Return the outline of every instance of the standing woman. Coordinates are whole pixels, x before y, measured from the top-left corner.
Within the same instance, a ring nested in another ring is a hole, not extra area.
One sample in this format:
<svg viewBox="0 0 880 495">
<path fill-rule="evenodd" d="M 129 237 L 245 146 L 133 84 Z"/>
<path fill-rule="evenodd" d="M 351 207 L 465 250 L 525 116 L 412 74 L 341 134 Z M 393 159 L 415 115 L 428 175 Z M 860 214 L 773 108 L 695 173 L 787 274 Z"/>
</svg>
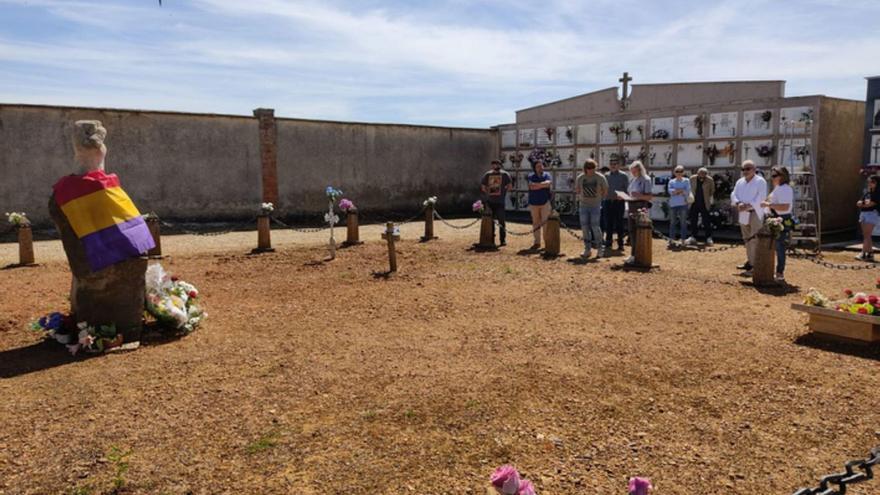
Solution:
<svg viewBox="0 0 880 495">
<path fill-rule="evenodd" d="M 630 264 L 635 262 L 636 239 L 636 230 L 638 211 L 643 208 L 650 210 L 653 197 L 652 192 L 653 185 L 651 180 L 648 176 L 644 166 L 641 161 L 636 160 L 632 163 L 629 169 L 633 178 L 629 184 L 628 189 L 628 194 L 632 199 L 628 201 L 628 224 L 629 236 L 632 249 L 632 255 L 625 261 Z"/>
<path fill-rule="evenodd" d="M 676 229 L 678 228 L 680 236 L 680 243 L 683 244 L 688 237 L 687 230 L 688 201 L 691 194 L 691 185 L 690 180 L 684 177 L 684 167 L 679 165 L 674 170 L 674 177 L 668 183 L 667 188 L 670 196 L 669 203 L 670 208 L 669 245 L 672 248 L 676 243 Z"/>
<path fill-rule="evenodd" d="M 859 219 L 863 237 L 863 246 L 862 253 L 855 257 L 857 260 L 874 262 L 872 236 L 874 228 L 880 221 L 880 192 L 878 185 L 880 182 L 880 175 L 873 175 L 868 178 L 868 190 L 865 194 L 862 199 L 857 202 L 857 206 L 860 210 L 860 215 Z"/>
<path fill-rule="evenodd" d="M 533 164 L 533 173 L 529 174 L 528 179 L 528 184 L 529 188 L 528 197 L 529 207 L 531 215 L 534 239 L 534 243 L 531 247 L 532 250 L 540 249 L 543 230 L 543 226 L 549 218 L 551 211 L 550 201 L 552 180 L 550 175 L 544 171 L 543 162 L 539 160 Z"/>
<path fill-rule="evenodd" d="M 786 265 L 786 250 L 789 236 L 793 227 L 792 212 L 794 200 L 794 189 L 789 185 L 790 177 L 787 167 L 779 166 L 771 167 L 770 175 L 773 189 L 762 205 L 771 217 L 778 217 L 782 219 L 783 231 L 776 240 L 776 254 L 777 260 L 775 278 L 777 282 L 785 282 L 784 273 Z"/>
</svg>

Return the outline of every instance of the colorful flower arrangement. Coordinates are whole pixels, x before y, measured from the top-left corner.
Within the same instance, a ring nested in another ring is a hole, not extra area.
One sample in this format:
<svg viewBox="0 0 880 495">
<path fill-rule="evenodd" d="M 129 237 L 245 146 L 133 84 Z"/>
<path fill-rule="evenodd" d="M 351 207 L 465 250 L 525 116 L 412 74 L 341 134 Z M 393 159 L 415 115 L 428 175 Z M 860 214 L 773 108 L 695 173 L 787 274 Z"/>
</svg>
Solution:
<svg viewBox="0 0 880 495">
<path fill-rule="evenodd" d="M 433 207 L 437 202 L 437 198 L 436 196 L 432 196 L 423 201 L 423 207 L 427 208 L 428 206 Z"/>
<path fill-rule="evenodd" d="M 640 125 L 637 125 L 636 129 L 639 134 L 639 136 L 640 140 L 644 138 L 644 127 L 642 124 L 638 124 Z"/>
<path fill-rule="evenodd" d="M 795 156 L 803 161 L 807 160 L 806 159 L 809 155 L 810 154 L 809 149 L 807 146 L 798 146 L 794 148 L 794 154 Z"/>
<path fill-rule="evenodd" d="M 343 212 L 348 213 L 352 211 L 356 211 L 356 208 L 353 202 L 348 199 L 344 198 L 339 201 L 338 206 Z"/>
<path fill-rule="evenodd" d="M 26 227 L 30 225 L 30 221 L 29 220 L 24 212 L 7 212 L 6 214 L 8 223 L 16 227 Z"/>
<path fill-rule="evenodd" d="M 634 477 L 629 480 L 627 491 L 628 489 L 628 495 L 648 495 L 653 488 L 653 487 L 649 479 L 640 477 Z"/>
<path fill-rule="evenodd" d="M 551 127 L 548 127 L 544 129 L 544 131 L 547 137 L 551 142 L 555 133 L 555 128 Z"/>
<path fill-rule="evenodd" d="M 646 226 L 651 225 L 650 211 L 646 208 L 641 208 L 636 211 L 636 223 L 641 226 Z M 669 204 L 664 202 L 663 204 Z"/>
<path fill-rule="evenodd" d="M 497 468 L 490 477 L 490 482 L 492 486 L 499 495 L 537 495 L 532 482 L 527 479 L 522 478 L 516 469 L 510 465 L 504 465 Z"/>
<path fill-rule="evenodd" d="M 35 331 L 44 331 L 47 339 L 55 340 L 59 343 L 65 345 L 71 354 L 75 355 L 81 351 L 96 353 L 103 352 L 108 349 L 122 345 L 122 335 L 118 333 L 114 324 L 94 326 L 84 322 L 75 323 L 72 315 L 53 312 L 38 319 L 31 324 L 31 329 Z"/>
<path fill-rule="evenodd" d="M 195 286 L 166 273 L 161 264 L 153 264 L 146 271 L 146 311 L 167 329 L 189 333 L 196 329 L 208 315 L 196 304 L 199 294 Z"/>
<path fill-rule="evenodd" d="M 553 202 L 555 210 L 564 214 L 570 213 L 574 211 L 574 203 L 570 197 L 566 195 L 556 195 Z"/>
<path fill-rule="evenodd" d="M 275 209 L 273 203 L 269 202 L 263 202 L 260 209 L 262 215 L 267 215 L 271 214 L 274 210 Z"/>
<path fill-rule="evenodd" d="M 710 165 L 714 165 L 716 158 L 722 153 L 714 143 L 704 149 L 704 153 L 707 157 Z"/>
<path fill-rule="evenodd" d="M 693 123 L 697 130 L 697 132 L 699 136 L 703 136 L 703 129 L 705 121 L 705 119 L 703 115 L 699 115 L 694 118 Z"/>
<path fill-rule="evenodd" d="M 529 163 L 533 166 L 539 161 L 547 165 L 548 158 L 547 151 L 543 148 L 536 148 L 531 151 L 528 157 Z"/>
<path fill-rule="evenodd" d="M 775 146 L 763 144 L 756 147 L 755 149 L 758 156 L 764 158 L 768 158 L 772 156 L 775 151 Z"/>
<path fill-rule="evenodd" d="M 810 288 L 803 302 L 806 305 L 815 306 L 853 314 L 872 315 L 880 316 L 880 297 L 874 294 L 869 294 L 862 292 L 855 292 L 850 289 L 843 289 L 844 299 L 833 301 L 818 290 L 814 288 Z M 880 280 L 879 278 L 875 287 L 880 289 Z"/>
<path fill-rule="evenodd" d="M 760 116 L 761 120 L 766 123 L 770 122 L 772 118 L 772 111 L 768 110 L 765 110 Z"/>
<path fill-rule="evenodd" d="M 566 129 L 565 134 L 568 141 L 573 141 L 574 137 L 573 127 L 568 126 Z"/>
<path fill-rule="evenodd" d="M 524 155 L 520 152 L 516 152 L 518 153 L 511 153 L 509 157 L 509 158 L 512 164 L 513 163 L 516 168 L 519 168 L 521 163 L 524 159 Z"/>
<path fill-rule="evenodd" d="M 328 199 L 332 202 L 336 202 L 340 198 L 342 197 L 343 193 L 341 190 L 336 189 L 331 186 L 327 186 L 326 191 L 326 195 Z"/>
<path fill-rule="evenodd" d="M 621 124 L 614 124 L 609 127 L 609 132 L 610 132 L 616 135 L 620 135 L 623 131 L 623 125 Z"/>
<path fill-rule="evenodd" d="M 472 211 L 476 213 L 483 213 L 485 207 L 481 200 L 476 200 L 472 205 Z"/>
<path fill-rule="evenodd" d="M 814 110 L 810 109 L 806 112 L 802 112 L 798 120 L 800 122 L 811 122 L 813 119 L 813 111 Z"/>
<path fill-rule="evenodd" d="M 654 131 L 653 131 L 651 135 L 651 139 L 661 140 L 665 140 L 669 138 L 669 133 L 667 130 L 663 129 L 658 129 Z"/>
</svg>

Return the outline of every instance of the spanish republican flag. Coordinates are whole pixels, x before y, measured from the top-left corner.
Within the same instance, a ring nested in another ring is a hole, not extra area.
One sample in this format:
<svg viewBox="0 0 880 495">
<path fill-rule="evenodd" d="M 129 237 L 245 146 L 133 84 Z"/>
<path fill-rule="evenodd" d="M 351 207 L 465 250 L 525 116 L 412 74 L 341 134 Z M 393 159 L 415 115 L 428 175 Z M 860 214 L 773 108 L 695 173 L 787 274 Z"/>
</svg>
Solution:
<svg viewBox="0 0 880 495">
<path fill-rule="evenodd" d="M 59 180 L 53 187 L 55 201 L 67 219 L 76 235 L 83 244 L 84 250 L 92 271 L 97 271 L 130 258 L 141 256 L 156 245 L 143 218 L 129 197 L 121 187 L 118 177 L 114 174 L 106 174 L 102 169 L 81 175 L 70 175 Z"/>
</svg>

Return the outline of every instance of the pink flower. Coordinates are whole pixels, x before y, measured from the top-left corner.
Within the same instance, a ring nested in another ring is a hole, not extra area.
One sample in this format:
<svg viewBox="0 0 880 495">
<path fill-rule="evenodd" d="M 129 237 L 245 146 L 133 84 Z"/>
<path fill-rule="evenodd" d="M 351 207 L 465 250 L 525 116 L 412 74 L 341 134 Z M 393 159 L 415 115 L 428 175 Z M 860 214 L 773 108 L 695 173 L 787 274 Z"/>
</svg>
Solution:
<svg viewBox="0 0 880 495">
<path fill-rule="evenodd" d="M 858 304 L 863 304 L 867 302 L 867 300 L 863 297 L 858 297 L 855 299 L 855 303 Z"/>
<path fill-rule="evenodd" d="M 868 302 L 869 302 L 873 305 L 877 303 L 878 301 L 878 297 L 875 295 L 870 295 L 868 298 Z"/>
<path fill-rule="evenodd" d="M 853 291 L 850 289 L 844 289 L 844 293 L 847 297 L 851 297 L 853 295 Z"/>
<path fill-rule="evenodd" d="M 499 494 L 506 495 L 517 495 L 520 489 L 520 475 L 514 467 L 509 465 L 503 465 L 495 470 L 490 479 L 491 484 Z"/>
<path fill-rule="evenodd" d="M 348 199 L 343 198 L 339 202 L 339 208 L 344 211 L 348 211 L 354 209 L 354 203 Z"/>
<path fill-rule="evenodd" d="M 481 200 L 478 200 L 472 204 L 472 210 L 475 212 L 480 212 L 484 209 L 483 204 Z"/>
<path fill-rule="evenodd" d="M 651 483 L 649 479 L 645 478 L 638 477 L 634 477 L 629 480 L 628 489 L 629 495 L 648 495 L 649 491 L 653 488 Z"/>
<path fill-rule="evenodd" d="M 523 479 L 520 484 L 519 490 L 516 495 L 536 495 L 536 492 L 532 483 L 532 482 L 526 479 Z"/>
</svg>

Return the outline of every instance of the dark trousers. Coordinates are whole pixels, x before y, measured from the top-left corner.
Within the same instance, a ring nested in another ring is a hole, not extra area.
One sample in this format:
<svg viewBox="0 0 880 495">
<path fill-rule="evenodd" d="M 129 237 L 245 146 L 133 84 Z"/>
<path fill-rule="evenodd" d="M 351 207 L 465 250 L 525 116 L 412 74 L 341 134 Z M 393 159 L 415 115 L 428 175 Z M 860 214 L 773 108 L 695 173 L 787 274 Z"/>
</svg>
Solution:
<svg viewBox="0 0 880 495">
<path fill-rule="evenodd" d="M 698 219 L 701 220 L 707 238 L 711 238 L 713 233 L 712 226 L 712 221 L 709 215 L 709 212 L 705 205 L 705 203 L 697 201 L 690 206 L 689 219 L 691 236 L 696 238 L 698 233 Z"/>
<path fill-rule="evenodd" d="M 491 209 L 493 218 L 497 221 L 500 227 L 499 230 L 499 239 L 501 243 L 506 243 L 506 212 L 504 203 L 488 203 L 489 208 Z M 494 239 L 495 226 L 493 222 L 493 237 Z"/>
<path fill-rule="evenodd" d="M 604 200 L 602 212 L 605 218 L 605 222 L 603 229 L 606 235 L 605 243 L 608 245 L 612 244 L 614 231 L 618 233 L 618 243 L 622 245 L 624 237 L 624 228 L 625 202 L 616 200 Z"/>
</svg>

